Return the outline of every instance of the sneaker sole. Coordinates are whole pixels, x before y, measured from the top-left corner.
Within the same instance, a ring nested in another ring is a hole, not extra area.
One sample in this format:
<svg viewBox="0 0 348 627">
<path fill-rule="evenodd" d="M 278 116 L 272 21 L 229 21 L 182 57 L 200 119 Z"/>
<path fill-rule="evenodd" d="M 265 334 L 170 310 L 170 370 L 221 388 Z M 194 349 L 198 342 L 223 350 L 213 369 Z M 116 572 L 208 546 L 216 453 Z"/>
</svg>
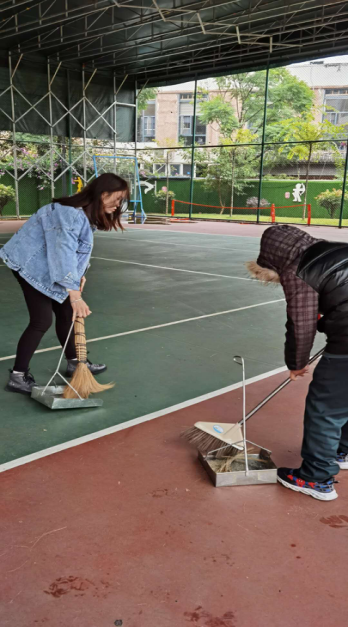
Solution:
<svg viewBox="0 0 348 627">
<path fill-rule="evenodd" d="M 297 492 L 300 492 L 306 495 L 308 495 L 318 500 L 325 501 L 329 501 L 334 500 L 338 498 L 338 494 L 335 489 L 329 493 L 320 493 L 310 489 L 292 485 L 283 480 L 279 477 L 277 477 L 278 482 L 279 482 L 285 487 Z"/>
<path fill-rule="evenodd" d="M 348 470 L 348 462 L 337 462 L 340 467 L 341 470 Z"/>
</svg>

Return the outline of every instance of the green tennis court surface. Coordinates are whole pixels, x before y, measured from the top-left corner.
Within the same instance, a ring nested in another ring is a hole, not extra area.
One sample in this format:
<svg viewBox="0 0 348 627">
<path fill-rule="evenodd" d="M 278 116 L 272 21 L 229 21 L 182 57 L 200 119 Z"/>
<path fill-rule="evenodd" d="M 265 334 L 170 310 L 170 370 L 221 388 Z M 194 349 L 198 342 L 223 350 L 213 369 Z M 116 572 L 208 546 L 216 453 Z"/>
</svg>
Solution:
<svg viewBox="0 0 348 627">
<path fill-rule="evenodd" d="M 1 327 L 3 331 L 0 352 L 0 394 L 2 433 L 0 447 L 0 463 L 4 463 L 172 406 L 240 381 L 240 369 L 233 361 L 233 355 L 240 354 L 246 358 L 247 377 L 256 376 L 284 365 L 283 358 L 285 307 L 281 287 L 266 287 L 249 279 L 244 263 L 257 257 L 259 241 L 254 237 L 238 237 L 131 228 L 124 233 L 96 235 L 92 266 L 88 273 L 85 297 L 93 313 L 86 325 L 91 360 L 108 364 L 108 371 L 99 378 L 102 382 L 115 381 L 116 387 L 103 395 L 104 405 L 102 409 L 70 410 L 53 412 L 26 397 L 10 394 L 3 390 L 19 336 L 27 323 L 27 313 L 20 290 L 8 269 L 0 267 L 2 287 Z M 31 369 L 38 383 L 45 384 L 53 373 L 60 351 L 56 349 L 35 354 Z M 57 346 L 53 326 L 39 349 L 50 349 Z M 5 243 L 7 236 L 1 235 L 0 242 Z"/>
</svg>

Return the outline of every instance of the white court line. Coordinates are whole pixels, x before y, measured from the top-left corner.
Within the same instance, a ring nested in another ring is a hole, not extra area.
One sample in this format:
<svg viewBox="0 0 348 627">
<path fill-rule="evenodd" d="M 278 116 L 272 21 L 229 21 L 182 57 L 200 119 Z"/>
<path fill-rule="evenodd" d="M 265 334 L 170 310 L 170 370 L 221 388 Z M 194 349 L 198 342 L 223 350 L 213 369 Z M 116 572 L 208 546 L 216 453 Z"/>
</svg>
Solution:
<svg viewBox="0 0 348 627">
<path fill-rule="evenodd" d="M 171 242 L 167 240 L 161 240 L 163 241 L 155 240 L 144 239 L 134 238 L 125 238 L 121 237 L 117 239 L 112 236 L 107 236 L 106 235 L 97 239 L 112 239 L 118 242 L 130 242 L 134 243 L 139 242 L 154 243 L 158 245 L 165 246 L 169 245 L 190 248 L 194 247 L 197 248 L 202 248 L 205 250 L 213 250 L 211 249 L 233 251 L 244 252 L 250 254 L 254 252 L 253 250 L 243 250 L 243 248 L 234 248 L 214 246 L 209 246 L 189 244 L 183 244 Z"/>
<path fill-rule="evenodd" d="M 92 256 L 91 259 L 101 260 L 134 265 L 148 267 L 165 270 L 175 271 L 179 272 L 190 273 L 215 277 L 232 279 L 246 281 L 252 281 L 256 283 L 257 281 L 256 279 L 239 277 L 227 275 L 223 275 L 211 273 L 181 269 L 171 267 L 159 266 L 151 264 L 146 264 L 138 262 L 120 260 L 116 259 L 104 258 Z"/>
<path fill-rule="evenodd" d="M 200 232 L 190 232 L 182 230 L 176 230 L 164 229 L 160 228 L 158 229 L 154 229 L 144 228 L 143 230 L 141 225 L 131 225 L 127 224 L 126 232 L 127 228 L 131 227 L 131 230 L 138 231 L 144 230 L 144 232 L 149 231 L 158 232 L 162 232 L 181 233 L 189 235 L 204 235 L 216 237 L 237 237 L 245 239 L 247 238 L 256 239 L 260 240 L 262 233 L 261 233 L 260 237 L 256 236 L 250 236 L 226 234 L 220 234 Z"/>
<path fill-rule="evenodd" d="M 232 313 L 267 305 L 284 301 L 285 298 L 274 300 L 243 307 L 210 314 L 207 314 L 195 317 L 171 322 L 138 329 L 90 339 L 87 340 L 88 343 L 121 337 L 134 334 L 163 328 L 185 323 Z M 37 350 L 35 354 L 43 353 L 61 349 L 61 346 L 56 346 L 48 348 Z M 1 357 L 0 361 L 4 361 L 15 358 L 15 355 L 9 355 L 11 356 Z"/>
<path fill-rule="evenodd" d="M 169 414 L 175 412 L 216 397 L 237 389 L 242 386 L 242 381 L 231 385 L 166 408 L 125 422 L 69 441 L 22 457 L 12 461 L 0 465 L 0 472 L 4 472 L 17 467 L 43 458 L 51 455 L 77 446 L 112 434 L 117 432 Z M 278 374 L 286 371 L 287 367 L 281 367 L 246 380 L 246 386 Z"/>
</svg>

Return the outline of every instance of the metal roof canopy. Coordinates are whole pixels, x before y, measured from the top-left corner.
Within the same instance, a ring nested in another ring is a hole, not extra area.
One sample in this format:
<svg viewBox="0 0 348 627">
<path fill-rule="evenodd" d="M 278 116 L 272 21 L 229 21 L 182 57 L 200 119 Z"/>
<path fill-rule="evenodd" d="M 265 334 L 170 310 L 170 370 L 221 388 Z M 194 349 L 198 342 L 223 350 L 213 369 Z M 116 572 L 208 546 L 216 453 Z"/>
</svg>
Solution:
<svg viewBox="0 0 348 627">
<path fill-rule="evenodd" d="M 139 85 L 157 86 L 177 83 L 190 79 L 199 79 L 220 74 L 227 74 L 296 62 L 345 52 L 348 47 L 348 3 L 344 0 L 120 0 L 2 0 L 0 7 L 0 51 L 16 53 L 33 62 L 49 58 L 50 64 L 61 63 L 63 67 L 74 69 L 84 66 L 87 71 L 115 71 L 117 76 L 137 80 Z"/>
</svg>

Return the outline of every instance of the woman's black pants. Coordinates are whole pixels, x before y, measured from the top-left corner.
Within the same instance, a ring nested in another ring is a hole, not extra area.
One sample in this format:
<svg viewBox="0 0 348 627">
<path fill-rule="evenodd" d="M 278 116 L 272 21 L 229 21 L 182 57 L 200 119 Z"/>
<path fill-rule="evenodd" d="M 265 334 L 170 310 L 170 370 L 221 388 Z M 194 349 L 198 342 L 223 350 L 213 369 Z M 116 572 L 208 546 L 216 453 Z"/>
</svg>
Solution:
<svg viewBox="0 0 348 627">
<path fill-rule="evenodd" d="M 55 314 L 56 324 L 56 334 L 61 345 L 64 346 L 72 323 L 73 313 L 69 297 L 61 304 L 38 291 L 22 278 L 17 272 L 13 272 L 22 289 L 29 313 L 30 319 L 29 324 L 19 340 L 14 367 L 14 371 L 25 372 L 29 369 L 29 364 L 32 357 L 39 345 L 43 336 L 52 325 L 53 313 Z M 65 353 L 67 359 L 76 359 L 76 354 L 74 338 L 74 333 L 72 332 L 68 341 Z"/>
</svg>

